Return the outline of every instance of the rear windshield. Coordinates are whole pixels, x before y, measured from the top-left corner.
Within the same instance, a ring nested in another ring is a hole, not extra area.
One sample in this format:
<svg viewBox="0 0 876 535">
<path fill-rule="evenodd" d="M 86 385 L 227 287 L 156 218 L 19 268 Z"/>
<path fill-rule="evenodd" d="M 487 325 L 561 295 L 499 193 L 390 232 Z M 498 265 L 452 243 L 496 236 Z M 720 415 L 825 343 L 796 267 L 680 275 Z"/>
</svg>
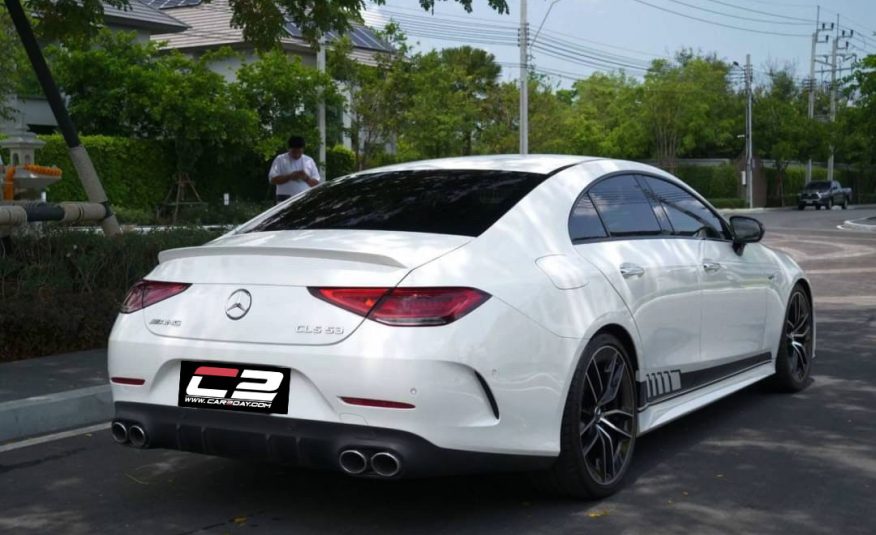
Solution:
<svg viewBox="0 0 876 535">
<path fill-rule="evenodd" d="M 829 189 L 831 184 L 830 182 L 811 182 L 807 184 L 805 189 L 811 191 L 823 191 Z"/>
<path fill-rule="evenodd" d="M 547 177 L 541 174 L 500 171 L 468 171 L 428 170 L 379 173 L 355 175 L 320 185 L 295 198 L 280 210 L 241 230 L 247 232 L 316 229 L 348 229 L 402 231 L 474 236 L 480 235 L 528 193 Z"/>
</svg>

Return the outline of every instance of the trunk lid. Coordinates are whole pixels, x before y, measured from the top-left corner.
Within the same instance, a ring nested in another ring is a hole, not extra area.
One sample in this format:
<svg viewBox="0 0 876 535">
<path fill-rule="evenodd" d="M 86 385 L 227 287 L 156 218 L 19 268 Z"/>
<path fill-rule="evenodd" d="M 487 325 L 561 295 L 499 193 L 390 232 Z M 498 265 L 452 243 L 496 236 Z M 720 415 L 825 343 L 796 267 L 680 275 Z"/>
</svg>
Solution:
<svg viewBox="0 0 876 535">
<path fill-rule="evenodd" d="M 350 335 L 365 319 L 315 297 L 308 291 L 308 286 L 337 287 L 394 287 L 413 269 L 468 243 L 473 238 L 464 236 L 400 232 L 352 230 L 303 230 L 253 233 L 225 236 L 203 246 L 165 251 L 159 256 L 160 264 L 147 278 L 154 280 L 191 283 L 191 287 L 181 294 L 143 309 L 144 320 L 149 331 L 159 336 L 210 341 L 304 345 L 324 345 L 336 343 Z"/>
</svg>

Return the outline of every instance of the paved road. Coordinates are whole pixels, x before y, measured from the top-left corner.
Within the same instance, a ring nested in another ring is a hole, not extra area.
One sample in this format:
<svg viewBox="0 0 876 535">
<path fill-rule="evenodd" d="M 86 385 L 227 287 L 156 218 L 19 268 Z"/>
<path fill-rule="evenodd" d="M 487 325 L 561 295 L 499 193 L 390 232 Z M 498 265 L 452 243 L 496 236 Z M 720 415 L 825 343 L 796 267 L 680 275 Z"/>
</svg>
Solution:
<svg viewBox="0 0 876 535">
<path fill-rule="evenodd" d="M 106 430 L 0 453 L 0 533 L 385 533 L 389 532 L 520 533 L 876 533 L 876 350 L 876 233 L 854 233 L 835 229 L 847 218 L 876 216 L 876 210 L 760 213 L 768 229 L 767 243 L 793 253 L 813 276 L 820 341 L 813 385 L 795 396 L 774 394 L 759 384 L 642 438 L 627 487 L 613 498 L 591 503 L 546 499 L 535 494 L 519 476 L 470 477 L 423 481 L 375 482 L 168 451 L 138 451 L 113 445 Z"/>
</svg>

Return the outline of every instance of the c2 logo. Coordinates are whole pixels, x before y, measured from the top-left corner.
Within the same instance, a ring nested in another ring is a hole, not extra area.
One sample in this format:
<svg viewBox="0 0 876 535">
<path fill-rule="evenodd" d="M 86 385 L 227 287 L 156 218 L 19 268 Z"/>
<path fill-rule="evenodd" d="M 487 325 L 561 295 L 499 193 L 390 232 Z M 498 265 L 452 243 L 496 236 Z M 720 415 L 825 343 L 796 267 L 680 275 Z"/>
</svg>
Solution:
<svg viewBox="0 0 876 535">
<path fill-rule="evenodd" d="M 260 370 L 230 368 L 206 366 L 199 366 L 190 380 L 186 390 L 186 395 L 200 397 L 225 398 L 243 400 L 262 401 L 269 402 L 273 401 L 282 384 L 283 374 L 279 372 Z M 200 387 L 202 378 L 211 376 L 257 380 L 261 382 L 240 381 L 228 397 L 228 390 L 205 388 Z"/>
</svg>

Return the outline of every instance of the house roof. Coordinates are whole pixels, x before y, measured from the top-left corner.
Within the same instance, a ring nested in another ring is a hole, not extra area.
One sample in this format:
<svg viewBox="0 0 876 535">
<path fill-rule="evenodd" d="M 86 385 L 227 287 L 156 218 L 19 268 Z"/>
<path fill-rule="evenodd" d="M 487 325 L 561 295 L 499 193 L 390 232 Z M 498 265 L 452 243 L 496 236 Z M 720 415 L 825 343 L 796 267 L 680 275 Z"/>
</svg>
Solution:
<svg viewBox="0 0 876 535">
<path fill-rule="evenodd" d="M 113 26 L 147 30 L 151 33 L 174 33 L 186 30 L 188 26 L 170 15 L 159 10 L 147 4 L 149 0 L 129 0 L 129 6 L 125 8 L 118 8 L 105 3 L 103 5 L 105 23 Z"/>
<path fill-rule="evenodd" d="M 242 30 L 231 26 L 231 9 L 227 0 L 214 0 L 209 3 L 204 3 L 200 0 L 141 0 L 153 8 L 164 11 L 171 11 L 176 18 L 184 22 L 189 26 L 189 30 L 175 35 L 159 36 L 155 40 L 167 41 L 167 48 L 203 48 L 240 43 L 244 43 Z M 349 36 L 354 48 L 362 52 L 388 52 L 393 50 L 391 46 L 378 37 L 372 29 L 365 26 L 354 24 Z M 284 26 L 287 36 L 281 38 L 281 42 L 287 44 L 297 44 L 310 48 L 297 25 L 288 20 Z M 332 41 L 338 38 L 338 32 L 328 32 L 325 39 Z"/>
</svg>

